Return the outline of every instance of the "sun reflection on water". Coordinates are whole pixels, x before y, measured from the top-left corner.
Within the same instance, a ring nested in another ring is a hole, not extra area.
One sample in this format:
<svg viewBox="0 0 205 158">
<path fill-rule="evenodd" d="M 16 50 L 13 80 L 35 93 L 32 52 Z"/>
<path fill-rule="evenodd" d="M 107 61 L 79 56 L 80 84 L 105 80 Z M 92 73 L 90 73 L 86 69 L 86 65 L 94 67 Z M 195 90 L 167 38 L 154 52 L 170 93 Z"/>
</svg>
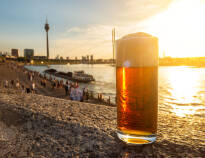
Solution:
<svg viewBox="0 0 205 158">
<path fill-rule="evenodd" d="M 182 117 L 186 117 L 188 115 L 192 115 L 197 113 L 197 110 L 200 110 L 205 108 L 202 106 L 196 106 L 198 107 L 192 106 L 183 106 L 171 105 L 172 109 L 173 107 L 172 112 L 173 112 L 178 116 Z"/>
<path fill-rule="evenodd" d="M 199 73 L 195 73 L 194 69 L 187 67 L 175 67 L 171 72 L 169 78 L 169 80 L 171 87 L 170 91 L 172 100 L 170 106 L 173 108 L 172 111 L 173 112 L 178 116 L 179 116 L 183 117 L 187 115 L 191 115 L 195 114 L 198 109 L 201 109 L 201 107 L 193 106 L 192 104 L 200 103 L 201 102 L 198 96 L 199 89 L 197 88 L 200 86 L 198 81 L 199 79 Z"/>
</svg>

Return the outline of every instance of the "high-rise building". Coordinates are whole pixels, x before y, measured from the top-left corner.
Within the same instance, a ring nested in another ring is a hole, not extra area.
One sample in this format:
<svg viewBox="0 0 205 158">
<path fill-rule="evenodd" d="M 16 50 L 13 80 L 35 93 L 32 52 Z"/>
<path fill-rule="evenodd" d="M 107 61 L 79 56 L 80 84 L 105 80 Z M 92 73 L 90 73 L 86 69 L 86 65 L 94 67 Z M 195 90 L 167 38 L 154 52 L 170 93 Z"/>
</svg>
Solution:
<svg viewBox="0 0 205 158">
<path fill-rule="evenodd" d="M 89 55 L 87 55 L 87 61 L 89 61 Z"/>
<path fill-rule="evenodd" d="M 13 56 L 17 58 L 19 57 L 19 50 L 17 49 L 11 49 L 11 56 Z"/>
<path fill-rule="evenodd" d="M 34 57 L 34 49 L 24 49 L 24 56 L 25 58 L 29 58 L 29 59 Z"/>
<path fill-rule="evenodd" d="M 91 61 L 93 61 L 93 55 L 91 55 L 90 58 Z"/>
</svg>

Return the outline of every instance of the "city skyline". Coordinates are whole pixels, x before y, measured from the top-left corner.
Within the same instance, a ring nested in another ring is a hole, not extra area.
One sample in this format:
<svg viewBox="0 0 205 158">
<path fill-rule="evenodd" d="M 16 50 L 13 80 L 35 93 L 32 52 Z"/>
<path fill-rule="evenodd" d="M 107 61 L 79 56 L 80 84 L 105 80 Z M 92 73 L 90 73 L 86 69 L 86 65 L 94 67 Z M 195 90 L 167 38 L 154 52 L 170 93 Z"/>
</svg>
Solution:
<svg viewBox="0 0 205 158">
<path fill-rule="evenodd" d="M 44 26 L 46 15 L 48 18 L 51 29 L 49 33 L 50 54 L 51 58 L 55 58 L 58 54 L 64 58 L 77 56 L 79 58 L 88 54 L 92 54 L 97 58 L 112 58 L 112 29 L 115 27 L 117 39 L 129 33 L 138 32 L 147 32 L 159 38 L 160 56 L 165 52 L 166 56 L 177 57 L 184 57 L 205 56 L 204 40 L 205 35 L 203 18 L 205 14 L 205 0 L 166 0 L 162 2 L 158 0 L 148 1 L 136 1 L 132 0 L 128 2 L 123 0 L 115 1 L 117 0 L 110 1 L 106 0 L 102 2 L 97 2 L 93 0 L 84 1 L 64 0 L 60 1 L 52 0 L 39 1 L 41 0 L 31 1 L 19 0 L 19 2 L 2 0 L 0 8 L 0 16 L 1 20 L 0 31 L 0 51 L 9 51 L 13 48 L 19 49 L 20 55 L 23 55 L 23 49 L 28 48 L 34 49 L 37 55 L 46 55 L 46 42 Z"/>
</svg>

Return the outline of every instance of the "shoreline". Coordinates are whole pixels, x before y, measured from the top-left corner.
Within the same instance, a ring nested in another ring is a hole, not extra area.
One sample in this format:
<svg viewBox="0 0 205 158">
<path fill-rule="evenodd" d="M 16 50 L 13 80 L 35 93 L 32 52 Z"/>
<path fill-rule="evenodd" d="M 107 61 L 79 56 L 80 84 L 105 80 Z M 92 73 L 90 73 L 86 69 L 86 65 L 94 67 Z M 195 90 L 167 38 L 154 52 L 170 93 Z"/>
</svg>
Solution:
<svg viewBox="0 0 205 158">
<path fill-rule="evenodd" d="M 33 81 L 35 83 L 36 91 L 37 94 L 59 98 L 61 98 L 69 100 L 69 96 L 66 95 L 64 87 L 60 87 L 55 89 L 52 88 L 52 82 L 47 79 L 46 80 L 46 87 L 43 87 L 41 84 L 42 79 L 45 77 L 36 72 L 33 73 L 35 73 L 35 77 L 34 77 L 32 82 L 30 81 L 29 81 L 27 73 L 25 73 L 26 70 L 29 74 L 29 72 L 34 72 L 25 68 L 23 64 L 19 64 L 14 62 L 10 62 L 8 63 L 4 63 L 0 65 L 0 82 L 3 84 L 4 81 L 8 79 L 9 85 L 11 80 L 14 80 L 14 83 L 18 79 L 20 83 L 20 87 L 22 85 L 24 85 L 24 87 L 30 88 Z M 84 102 L 96 104 L 100 104 L 108 106 L 116 106 L 108 100 L 101 100 L 95 97 L 96 94 L 89 92 L 89 98 L 88 100 L 84 100 Z M 10 88 L 12 88 L 16 89 L 15 84 L 14 86 L 10 86 Z"/>
<path fill-rule="evenodd" d="M 57 64 L 26 64 L 24 65 L 31 66 L 42 66 L 57 65 L 68 65 L 66 64 L 73 65 L 77 65 L 81 64 L 88 65 L 98 65 L 102 64 L 105 65 L 116 66 L 109 63 L 97 63 L 93 64 L 85 63 L 68 63 L 62 64 L 64 63 L 60 64 L 59 63 Z M 193 65 L 179 64 L 173 65 L 175 64 L 171 65 L 173 64 L 162 64 L 158 66 L 161 67 L 179 67 L 177 66 L 181 67 L 180 66 L 192 67 L 196 68 L 194 67 L 199 68 L 205 68 L 205 65 Z"/>
</svg>

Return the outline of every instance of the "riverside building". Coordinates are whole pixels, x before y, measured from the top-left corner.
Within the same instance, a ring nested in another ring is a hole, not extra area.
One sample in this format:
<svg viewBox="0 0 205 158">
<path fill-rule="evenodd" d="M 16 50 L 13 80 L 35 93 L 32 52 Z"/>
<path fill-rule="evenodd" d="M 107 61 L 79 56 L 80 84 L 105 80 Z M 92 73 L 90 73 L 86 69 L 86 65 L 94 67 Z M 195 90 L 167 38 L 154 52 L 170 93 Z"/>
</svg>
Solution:
<svg viewBox="0 0 205 158">
<path fill-rule="evenodd" d="M 24 56 L 25 58 L 29 58 L 29 59 L 34 57 L 34 49 L 24 49 Z"/>
<path fill-rule="evenodd" d="M 19 50 L 17 49 L 11 49 L 11 56 L 18 58 L 19 56 Z"/>
</svg>

